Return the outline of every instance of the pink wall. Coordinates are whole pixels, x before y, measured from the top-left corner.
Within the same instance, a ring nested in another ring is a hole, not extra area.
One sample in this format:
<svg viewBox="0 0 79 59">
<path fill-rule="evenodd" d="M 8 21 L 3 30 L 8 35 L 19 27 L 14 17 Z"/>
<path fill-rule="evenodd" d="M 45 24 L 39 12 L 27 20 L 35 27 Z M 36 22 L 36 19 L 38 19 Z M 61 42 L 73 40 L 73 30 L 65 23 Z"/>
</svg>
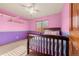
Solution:
<svg viewBox="0 0 79 59">
<path fill-rule="evenodd" d="M 34 19 L 30 21 L 29 22 L 30 28 L 29 26 L 30 30 L 31 30 L 35 31 L 36 27 L 36 22 L 43 20 L 47 20 L 48 22 L 48 27 L 46 28 L 50 27 L 48 28 L 53 27 L 61 27 L 61 13 L 57 13 L 57 14 L 46 16 Z"/>
<path fill-rule="evenodd" d="M 1 14 L 2 13 L 3 13 L 7 12 L 5 13 L 10 15 L 12 16 L 3 15 L 0 15 L 0 29 L 1 27 L 0 31 L 18 31 L 19 28 L 20 31 L 27 30 L 31 30 L 35 31 L 36 27 L 36 23 L 37 21 L 46 20 L 48 21 L 48 27 L 61 27 L 62 28 L 62 32 L 69 32 L 69 16 L 70 18 L 69 13 L 69 4 L 64 4 L 64 6 L 62 12 L 55 14 L 42 17 L 38 18 L 28 21 L 23 20 L 23 19 L 18 16 L 19 17 L 11 17 L 13 16 L 17 16 L 14 14 L 8 13 L 8 11 L 4 10 L 3 12 L 3 9 L 0 9 Z M 14 20 L 12 21 L 19 21 L 24 23 L 9 22 L 7 21 L 11 19 L 12 19 Z"/>
<path fill-rule="evenodd" d="M 46 20 L 48 21 L 48 27 L 61 27 L 62 31 L 64 34 L 68 34 L 69 33 L 69 29 L 70 23 L 69 24 L 70 20 L 70 17 L 69 12 L 70 14 L 69 10 L 70 12 L 69 8 L 69 4 L 67 3 L 65 3 L 63 8 L 61 12 L 56 14 L 42 17 L 34 19 L 30 21 L 29 22 L 29 26 L 30 24 L 29 28 L 30 30 L 34 30 L 35 32 L 36 26 L 35 25 L 37 21 Z"/>
<path fill-rule="evenodd" d="M 15 17 L 17 16 L 22 19 L 24 20 L 28 19 L 23 17 L 24 16 L 19 16 L 15 13 L 10 10 L 6 10 L 5 8 L 0 8 L 0 13 L 3 14 L 4 14 Z M 27 16 L 26 15 L 26 17 L 27 17 Z"/>
<path fill-rule="evenodd" d="M 62 32 L 64 32 L 69 33 L 69 29 L 70 23 L 69 25 L 70 21 L 70 16 L 69 12 L 70 14 L 69 10 L 70 12 L 69 7 L 70 7 L 68 3 L 66 3 L 65 5 L 64 3 L 64 7 L 62 11 L 62 12 L 61 16 L 62 14 L 62 24 L 61 29 L 62 27 Z"/>
<path fill-rule="evenodd" d="M 0 14 L 0 31 L 23 31 L 28 30 L 28 25 L 29 27 L 28 22 L 28 21 L 23 20 L 18 17 L 14 17 L 2 14 Z M 9 22 L 9 20 L 12 20 L 12 22 Z"/>
</svg>

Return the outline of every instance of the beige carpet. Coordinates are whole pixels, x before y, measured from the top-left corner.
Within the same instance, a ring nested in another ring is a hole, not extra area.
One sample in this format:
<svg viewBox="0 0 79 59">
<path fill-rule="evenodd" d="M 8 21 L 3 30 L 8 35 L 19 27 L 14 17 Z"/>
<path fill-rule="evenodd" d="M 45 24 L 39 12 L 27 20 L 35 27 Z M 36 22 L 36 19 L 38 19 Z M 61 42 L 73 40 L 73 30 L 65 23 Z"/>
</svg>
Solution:
<svg viewBox="0 0 79 59">
<path fill-rule="evenodd" d="M 24 39 L 26 40 L 22 40 L 14 42 L 1 46 L 0 47 L 0 56 L 14 49 L 15 49 L 20 46 L 26 46 L 24 47 L 28 46 L 26 44 L 27 42 L 26 41 L 28 40 Z"/>
</svg>

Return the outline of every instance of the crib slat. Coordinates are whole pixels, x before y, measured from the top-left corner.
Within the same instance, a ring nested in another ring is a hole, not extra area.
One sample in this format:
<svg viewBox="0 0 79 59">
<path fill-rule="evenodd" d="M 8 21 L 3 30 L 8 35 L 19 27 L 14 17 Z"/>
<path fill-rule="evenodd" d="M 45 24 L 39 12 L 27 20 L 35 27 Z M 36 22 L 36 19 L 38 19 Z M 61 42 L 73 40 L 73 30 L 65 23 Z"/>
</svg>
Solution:
<svg viewBox="0 0 79 59">
<path fill-rule="evenodd" d="M 46 47 L 47 43 L 46 39 L 47 41 L 47 39 L 45 37 L 45 55 L 46 53 L 47 49 L 46 51 L 47 45 Z"/>
<path fill-rule="evenodd" d="M 42 37 L 42 52 L 44 55 L 44 41 L 45 37 Z"/>
<path fill-rule="evenodd" d="M 54 49 L 55 53 L 55 56 L 57 56 L 57 39 L 55 39 L 55 51 Z"/>
<path fill-rule="evenodd" d="M 36 54 L 38 52 L 37 50 L 38 46 L 37 48 L 38 44 L 38 42 L 37 44 L 38 37 L 35 38 L 36 42 Z"/>
<path fill-rule="evenodd" d="M 41 51 L 41 47 L 40 36 L 39 39 L 39 53 Z"/>
<path fill-rule="evenodd" d="M 36 50 L 36 43 L 34 43 L 34 50 Z M 36 38 L 35 40 L 36 37 L 34 37 L 34 42 L 36 42 Z"/>
<path fill-rule="evenodd" d="M 48 54 L 48 38 L 46 38 L 46 54 Z"/>
<path fill-rule="evenodd" d="M 53 39 L 51 39 L 51 55 L 53 55 Z"/>
<path fill-rule="evenodd" d="M 51 39 L 49 39 L 49 55 L 51 55 Z"/>
<path fill-rule="evenodd" d="M 48 56 L 49 54 L 49 38 L 47 38 L 48 46 L 47 50 L 48 52 Z"/>
<path fill-rule="evenodd" d="M 42 52 L 40 53 L 43 53 L 43 42 L 44 38 L 42 36 Z"/>
<path fill-rule="evenodd" d="M 45 38 L 46 37 L 42 38 L 42 53 L 45 54 Z"/>
<path fill-rule="evenodd" d="M 41 55 L 42 53 L 42 36 L 41 38 Z"/>
<path fill-rule="evenodd" d="M 41 52 L 41 37 L 39 35 L 39 52 Z"/>
<path fill-rule="evenodd" d="M 53 38 L 53 56 L 55 56 L 55 40 Z"/>
<path fill-rule="evenodd" d="M 63 56 L 63 40 L 61 40 L 61 56 Z"/>
<path fill-rule="evenodd" d="M 57 40 L 57 56 L 59 56 L 59 40 Z"/>
</svg>

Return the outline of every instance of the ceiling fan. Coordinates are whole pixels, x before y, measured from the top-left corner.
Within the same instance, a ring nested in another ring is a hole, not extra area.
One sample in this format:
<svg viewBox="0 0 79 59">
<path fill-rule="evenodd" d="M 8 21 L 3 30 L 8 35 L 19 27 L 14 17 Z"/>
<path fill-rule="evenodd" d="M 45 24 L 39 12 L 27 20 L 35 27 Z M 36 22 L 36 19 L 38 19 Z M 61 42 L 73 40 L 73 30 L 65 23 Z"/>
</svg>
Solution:
<svg viewBox="0 0 79 59">
<path fill-rule="evenodd" d="M 37 14 L 35 13 L 39 12 L 39 9 L 37 8 L 35 3 L 24 3 L 20 5 L 25 8 L 26 12 L 27 11 L 32 15 L 33 14 Z"/>
<path fill-rule="evenodd" d="M 21 3 L 21 6 L 29 8 L 31 8 L 35 6 L 35 3 Z"/>
</svg>

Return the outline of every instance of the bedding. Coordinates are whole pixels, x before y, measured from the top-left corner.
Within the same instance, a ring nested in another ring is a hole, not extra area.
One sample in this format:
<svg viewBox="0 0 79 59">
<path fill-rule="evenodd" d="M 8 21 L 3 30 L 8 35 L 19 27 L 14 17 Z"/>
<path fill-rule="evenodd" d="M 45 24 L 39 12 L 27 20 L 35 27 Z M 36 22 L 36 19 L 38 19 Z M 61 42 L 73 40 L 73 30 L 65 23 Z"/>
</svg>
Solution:
<svg viewBox="0 0 79 59">
<path fill-rule="evenodd" d="M 45 51 L 46 47 L 46 43 L 48 43 L 48 50 L 47 48 L 49 54 L 49 40 L 45 40 L 47 39 L 43 40 L 43 38 L 39 36 L 37 36 L 38 38 L 35 37 L 34 39 L 34 37 L 30 39 L 30 49 L 34 50 L 38 50 L 36 51 L 41 52 L 40 49 L 41 51 L 40 46 L 41 48 L 41 41 L 43 45 L 42 45 L 42 53 L 46 53 L 46 49 Z M 64 48 L 63 47 L 64 51 L 63 50 L 64 55 L 66 55 L 65 50 L 66 52 L 66 41 L 64 40 L 63 46 Z M 51 41 L 51 50 L 52 52 L 51 52 L 53 56 L 53 39 Z M 61 40 L 59 40 L 59 53 L 61 56 L 60 50 L 61 52 Z M 57 44 L 57 40 L 55 40 L 55 46 L 54 51 L 55 49 L 55 55 L 58 55 L 56 54 Z"/>
<path fill-rule="evenodd" d="M 60 32 L 58 31 L 46 30 L 45 29 L 44 34 L 51 35 L 60 35 Z"/>
</svg>

